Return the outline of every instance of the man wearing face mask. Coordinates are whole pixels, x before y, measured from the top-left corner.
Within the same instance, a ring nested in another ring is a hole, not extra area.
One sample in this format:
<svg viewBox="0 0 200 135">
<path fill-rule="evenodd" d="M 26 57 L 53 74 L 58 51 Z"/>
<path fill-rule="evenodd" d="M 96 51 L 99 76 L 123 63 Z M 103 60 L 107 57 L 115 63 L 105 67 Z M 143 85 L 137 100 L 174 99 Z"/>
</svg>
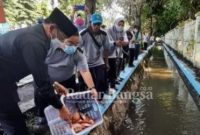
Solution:
<svg viewBox="0 0 200 135">
<path fill-rule="evenodd" d="M 76 79 L 75 72 L 79 71 L 84 80 L 87 85 L 88 89 L 91 89 L 92 92 L 94 97 L 97 97 L 97 93 L 95 88 L 94 87 L 94 83 L 90 74 L 87 62 L 87 60 L 82 50 L 78 47 L 77 48 L 78 40 L 75 38 L 79 38 L 79 37 L 78 33 L 75 34 L 69 37 L 63 42 L 61 42 L 57 39 L 52 40 L 45 62 L 48 66 L 48 72 L 50 77 L 53 81 L 57 81 L 69 90 L 69 92 L 77 92 L 78 88 L 76 83 Z M 48 103 L 44 102 L 40 102 L 40 99 L 35 96 L 35 102 L 37 106 L 38 114 L 35 125 L 34 124 L 35 129 L 39 129 L 43 127 L 42 126 L 46 124 L 45 121 L 44 109 L 48 106 Z M 59 94 L 61 93 L 66 95 L 68 93 L 65 91 L 60 91 Z"/>
<path fill-rule="evenodd" d="M 77 47 L 77 43 L 76 41 L 74 42 L 72 37 L 70 37 L 63 43 L 62 43 L 57 40 L 53 40 L 52 42 L 52 46 L 48 53 L 46 60 L 46 62 L 48 65 L 48 70 L 49 74 L 52 79 L 52 80 L 57 81 L 67 88 L 71 88 L 74 89 L 75 92 L 78 91 L 75 80 L 75 76 L 74 72 L 79 71 L 88 87 L 89 90 L 90 88 L 93 92 L 95 97 L 96 95 L 97 97 L 96 91 L 88 66 L 86 57 L 81 48 Z"/>
<path fill-rule="evenodd" d="M 44 24 L 37 24 L 37 25 L 9 32 L 4 35 L 0 36 L 0 109 L 0 122 L 4 130 L 5 134 L 10 135 L 29 135 L 23 115 L 20 110 L 18 106 L 19 98 L 17 92 L 17 87 L 16 82 L 17 82 L 24 77 L 32 73 L 35 82 L 38 87 L 36 91 L 37 96 L 43 101 L 48 103 L 59 109 L 60 117 L 68 121 L 70 118 L 69 110 L 64 106 L 55 94 L 52 84 L 53 83 L 50 79 L 48 73 L 47 65 L 45 63 L 46 56 L 49 48 L 51 39 L 57 38 L 60 40 L 64 40 L 67 36 L 72 35 L 78 32 L 76 28 L 72 28 L 73 24 L 68 23 L 69 19 L 57 8 L 55 8 L 49 17 L 45 20 Z"/>
<path fill-rule="evenodd" d="M 110 69 L 108 73 L 109 78 L 110 86 L 112 90 L 115 90 L 115 85 L 120 72 L 122 61 L 123 56 L 122 47 L 128 45 L 128 40 L 126 32 L 124 30 L 124 25 L 125 21 L 123 17 L 122 19 L 121 17 L 117 19 L 116 19 L 113 26 L 112 27 L 108 29 L 108 34 L 110 39 L 113 43 L 117 45 L 117 46 L 113 52 L 109 54 L 109 63 Z M 116 64 L 117 62 L 117 66 Z"/>
<path fill-rule="evenodd" d="M 106 68 L 105 63 L 108 56 L 108 52 L 112 50 L 114 50 L 115 46 L 110 44 L 109 39 L 106 32 L 102 31 L 100 28 L 101 25 L 103 21 L 101 14 L 96 13 L 91 16 L 91 26 L 85 29 L 80 33 L 82 38 L 80 45 L 80 46 L 83 50 L 86 56 L 89 67 L 89 69 L 92 75 L 93 80 L 95 80 L 95 86 L 99 93 L 100 91 L 102 95 L 99 100 L 102 100 L 104 94 L 108 94 L 108 88 L 106 72 Z M 105 57 L 105 62 L 104 60 Z"/>
</svg>

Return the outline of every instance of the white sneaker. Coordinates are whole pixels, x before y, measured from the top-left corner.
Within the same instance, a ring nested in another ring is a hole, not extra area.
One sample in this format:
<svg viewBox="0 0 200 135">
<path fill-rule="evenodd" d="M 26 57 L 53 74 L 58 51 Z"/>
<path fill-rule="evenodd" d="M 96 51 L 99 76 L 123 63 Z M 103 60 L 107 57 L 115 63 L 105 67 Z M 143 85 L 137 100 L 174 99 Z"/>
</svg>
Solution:
<svg viewBox="0 0 200 135">
<path fill-rule="evenodd" d="M 101 104 L 105 104 L 109 101 L 108 100 L 112 98 L 113 97 L 107 94 L 104 94 L 102 101 L 100 101 Z"/>
<path fill-rule="evenodd" d="M 109 95 L 113 96 L 116 92 L 117 91 L 113 88 L 109 88 Z"/>
</svg>

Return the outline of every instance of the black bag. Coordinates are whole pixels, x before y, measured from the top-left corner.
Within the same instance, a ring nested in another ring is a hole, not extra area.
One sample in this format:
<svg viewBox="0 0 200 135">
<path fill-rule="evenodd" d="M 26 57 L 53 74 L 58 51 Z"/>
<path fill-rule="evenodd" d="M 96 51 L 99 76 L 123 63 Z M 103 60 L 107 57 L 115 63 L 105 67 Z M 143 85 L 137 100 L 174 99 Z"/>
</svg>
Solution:
<svg viewBox="0 0 200 135">
<path fill-rule="evenodd" d="M 97 50 L 97 55 L 96 53 L 97 57 L 92 60 L 93 62 L 97 61 L 100 56 L 101 52 L 100 54 L 100 50 L 102 46 L 103 45 L 100 45 L 93 35 L 89 29 L 88 27 L 87 31 L 90 35 L 96 46 Z M 88 63 L 89 63 L 89 62 L 88 61 Z"/>
<path fill-rule="evenodd" d="M 89 29 L 87 29 L 88 32 L 92 38 L 95 43 L 95 44 L 99 49 L 103 46 L 101 45 L 100 45 L 93 35 Z"/>
</svg>

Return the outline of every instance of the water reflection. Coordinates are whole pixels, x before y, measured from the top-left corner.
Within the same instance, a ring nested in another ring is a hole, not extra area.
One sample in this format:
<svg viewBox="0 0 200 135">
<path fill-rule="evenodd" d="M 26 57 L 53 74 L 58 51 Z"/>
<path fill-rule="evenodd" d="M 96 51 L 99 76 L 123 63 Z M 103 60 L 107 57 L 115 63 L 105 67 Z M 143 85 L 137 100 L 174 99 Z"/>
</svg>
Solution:
<svg viewBox="0 0 200 135">
<path fill-rule="evenodd" d="M 144 79 L 141 84 L 141 87 L 152 87 L 153 96 L 153 100 L 143 100 L 140 98 L 134 98 L 131 103 L 128 111 L 125 118 L 124 122 L 119 130 L 119 135 L 180 135 L 199 135 L 200 131 L 200 114 L 191 96 L 183 82 L 177 72 L 174 66 L 165 52 L 164 53 L 161 48 L 162 54 L 159 52 L 154 53 L 153 58 L 151 58 L 147 69 L 145 69 Z M 148 89 L 141 89 L 140 87 L 140 91 L 144 91 Z M 155 49 L 154 51 L 159 51 Z"/>
</svg>

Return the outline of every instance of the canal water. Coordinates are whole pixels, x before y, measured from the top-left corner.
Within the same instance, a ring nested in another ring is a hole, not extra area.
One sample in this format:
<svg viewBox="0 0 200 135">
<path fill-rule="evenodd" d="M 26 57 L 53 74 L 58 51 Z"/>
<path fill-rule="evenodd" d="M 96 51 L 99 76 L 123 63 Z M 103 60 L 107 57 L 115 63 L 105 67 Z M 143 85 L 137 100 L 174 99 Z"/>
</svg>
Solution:
<svg viewBox="0 0 200 135">
<path fill-rule="evenodd" d="M 139 92 L 147 92 L 147 91 L 152 93 L 152 98 L 150 99 L 146 98 L 146 99 L 138 97 L 133 98 L 125 117 L 123 123 L 120 128 L 116 133 L 119 135 L 200 135 L 200 113 L 189 92 L 178 74 L 178 73 L 174 66 L 165 52 L 164 52 L 162 47 L 157 47 L 153 49 L 152 55 L 148 61 L 147 60 L 145 66 L 144 78 L 142 82 L 140 87 Z"/>
</svg>

